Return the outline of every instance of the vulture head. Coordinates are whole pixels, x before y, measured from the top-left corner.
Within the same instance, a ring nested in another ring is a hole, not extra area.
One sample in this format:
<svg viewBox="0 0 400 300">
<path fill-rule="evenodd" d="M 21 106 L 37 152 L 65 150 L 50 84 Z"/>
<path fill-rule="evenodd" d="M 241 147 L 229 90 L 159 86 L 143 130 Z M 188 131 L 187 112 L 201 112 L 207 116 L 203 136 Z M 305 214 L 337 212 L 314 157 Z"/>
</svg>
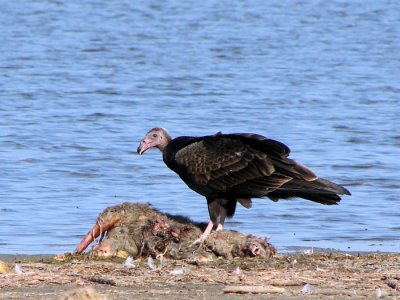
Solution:
<svg viewBox="0 0 400 300">
<path fill-rule="evenodd" d="M 141 140 L 140 144 L 137 149 L 138 154 L 142 155 L 145 151 L 151 148 L 155 147 L 163 151 L 168 144 L 171 140 L 170 136 L 166 130 L 162 128 L 156 127 L 147 132 L 147 133 L 143 139 Z"/>
</svg>

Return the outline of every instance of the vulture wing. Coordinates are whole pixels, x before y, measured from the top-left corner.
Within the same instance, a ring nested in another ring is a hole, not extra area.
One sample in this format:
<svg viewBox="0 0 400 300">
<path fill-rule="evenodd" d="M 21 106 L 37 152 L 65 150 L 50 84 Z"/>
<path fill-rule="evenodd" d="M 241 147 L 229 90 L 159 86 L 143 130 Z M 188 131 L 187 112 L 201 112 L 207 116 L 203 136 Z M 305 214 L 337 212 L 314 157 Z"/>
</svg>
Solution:
<svg viewBox="0 0 400 300">
<path fill-rule="evenodd" d="M 171 141 L 164 156 L 164 160 L 169 167 L 179 174 L 189 187 L 195 191 L 207 197 L 237 197 L 242 198 L 261 197 L 277 189 L 294 178 L 309 181 L 317 178 L 313 172 L 306 167 L 288 158 L 290 150 L 286 145 L 259 135 L 251 134 L 219 134 L 197 138 L 182 137 Z"/>
</svg>

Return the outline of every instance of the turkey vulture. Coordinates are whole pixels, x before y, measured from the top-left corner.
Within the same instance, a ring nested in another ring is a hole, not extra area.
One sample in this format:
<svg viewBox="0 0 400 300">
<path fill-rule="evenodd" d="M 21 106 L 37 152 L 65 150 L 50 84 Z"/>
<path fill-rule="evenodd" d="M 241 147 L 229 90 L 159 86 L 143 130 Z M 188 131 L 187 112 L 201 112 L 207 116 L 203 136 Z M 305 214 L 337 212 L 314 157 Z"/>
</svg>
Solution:
<svg viewBox="0 0 400 300">
<path fill-rule="evenodd" d="M 327 205 L 337 204 L 341 199 L 338 195 L 351 195 L 347 189 L 330 181 L 317 177 L 309 168 L 289 158 L 290 149 L 284 144 L 257 134 L 243 133 L 226 134 L 218 133 L 213 135 L 198 137 L 183 136 L 173 139 L 164 128 L 153 128 L 144 137 L 137 149 L 138 154 L 142 154 L 150 148 L 155 147 L 161 150 L 165 164 L 180 176 L 183 181 L 194 191 L 206 197 L 209 211 L 210 221 L 200 240 L 202 242 L 210 233 L 214 226 L 218 230 L 222 230 L 225 218 L 234 216 L 237 202 L 247 208 L 252 206 L 251 198 L 267 197 L 275 201 L 295 197 L 299 197 Z"/>
</svg>

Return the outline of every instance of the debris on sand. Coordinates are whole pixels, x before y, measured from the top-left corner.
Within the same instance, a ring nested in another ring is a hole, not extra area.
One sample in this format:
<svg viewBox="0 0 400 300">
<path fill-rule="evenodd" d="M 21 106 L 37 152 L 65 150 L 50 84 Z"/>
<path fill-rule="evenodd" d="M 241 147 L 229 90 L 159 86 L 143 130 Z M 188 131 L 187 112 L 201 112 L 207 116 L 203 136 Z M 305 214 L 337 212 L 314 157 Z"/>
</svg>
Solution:
<svg viewBox="0 0 400 300">
<path fill-rule="evenodd" d="M 305 294 L 314 292 L 315 291 L 315 287 L 312 285 L 307 283 L 307 284 L 304 285 L 301 290 L 301 293 Z"/>
<path fill-rule="evenodd" d="M 391 280 L 387 281 L 387 284 L 389 287 L 398 291 L 400 291 L 400 284 L 398 280 Z"/>
<path fill-rule="evenodd" d="M 232 272 L 231 273 L 232 275 L 239 276 L 241 273 L 240 267 L 238 267 Z"/>
<path fill-rule="evenodd" d="M 134 268 L 138 267 L 134 264 L 134 261 L 132 257 L 128 257 L 125 261 L 123 265 L 125 266 L 123 267 L 130 268 Z"/>
<path fill-rule="evenodd" d="M 162 257 L 176 259 L 192 259 L 201 263 L 205 256 L 207 260 L 212 260 L 219 257 L 227 259 L 232 259 L 236 257 L 247 257 L 270 258 L 276 254 L 276 249 L 266 240 L 250 235 L 244 235 L 238 232 L 227 230 L 212 233 L 201 246 L 192 244 L 202 233 L 202 224 L 196 224 L 184 217 L 164 214 L 156 210 L 147 204 L 124 203 L 107 208 L 101 213 L 93 227 L 82 240 L 75 250 L 75 254 L 80 254 L 100 235 L 99 243 L 90 252 L 96 256 L 103 257 L 121 257 L 126 258 L 130 256 L 136 259 L 140 257 L 148 257 L 157 258 Z"/>
<path fill-rule="evenodd" d="M 200 266 L 195 264 L 190 260 L 168 260 L 161 270 L 153 271 L 147 267 L 148 258 L 141 257 L 133 261 L 137 268 L 127 268 L 123 266 L 125 259 L 115 258 L 98 261 L 85 255 L 74 255 L 68 259 L 60 262 L 53 259 L 33 256 L 18 256 L 1 258 L 10 266 L 18 261 L 23 269 L 23 276 L 11 272 L 0 275 L 0 299 L 58 299 L 66 290 L 86 286 L 94 287 L 97 292 L 113 299 L 126 299 L 137 298 L 162 300 L 166 298 L 173 299 L 205 299 L 244 298 L 261 300 L 268 298 L 291 299 L 374 299 L 399 299 L 400 293 L 396 288 L 400 280 L 400 253 L 363 253 L 349 256 L 339 252 L 315 252 L 311 256 L 300 253 L 275 255 L 272 259 L 239 258 L 232 260 L 216 259 Z M 311 293 L 302 293 L 301 289 L 308 283 L 316 289 Z M 327 272 L 316 272 L 316 266 L 322 266 Z M 153 263 L 157 266 L 161 260 L 153 257 Z M 293 269 L 292 265 L 294 260 L 298 261 Z M 240 275 L 235 274 L 236 270 L 240 270 Z"/>
<path fill-rule="evenodd" d="M 17 264 L 16 264 L 14 268 L 15 273 L 18 274 L 22 274 L 23 272 L 21 265 Z"/>
<path fill-rule="evenodd" d="M 170 274 L 176 276 L 180 276 L 186 274 L 188 274 L 190 272 L 190 268 L 189 267 L 185 267 L 181 266 L 182 267 L 177 267 L 171 271 L 170 270 Z"/>
<path fill-rule="evenodd" d="M 150 256 L 149 255 L 147 262 L 147 267 L 151 270 L 156 271 L 161 270 L 164 266 L 164 259 L 161 257 L 159 262 L 158 263 Z"/>
</svg>

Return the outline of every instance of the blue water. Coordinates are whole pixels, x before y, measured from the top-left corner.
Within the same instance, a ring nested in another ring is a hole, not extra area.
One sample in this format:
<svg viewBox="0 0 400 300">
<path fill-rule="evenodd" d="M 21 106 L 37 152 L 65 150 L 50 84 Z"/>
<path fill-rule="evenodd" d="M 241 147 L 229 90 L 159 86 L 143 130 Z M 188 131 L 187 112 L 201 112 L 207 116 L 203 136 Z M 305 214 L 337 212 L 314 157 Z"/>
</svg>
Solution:
<svg viewBox="0 0 400 300">
<path fill-rule="evenodd" d="M 346 186 L 354 195 L 343 199 L 340 205 L 327 207 L 304 200 L 282 201 L 256 200 L 251 210 L 240 207 L 227 228 L 268 237 L 282 251 L 314 247 L 331 248 L 349 251 L 400 251 L 400 245 L 400 38 L 400 4 L 396 1 L 213 1 L 121 1 L 2 1 L 0 19 L 0 253 L 59 253 L 72 251 L 92 225 L 100 212 L 108 206 L 126 201 L 149 202 L 164 212 L 184 214 L 197 221 L 208 221 L 208 214 L 205 200 L 187 188 L 176 175 L 164 166 L 159 151 L 150 151 L 141 157 L 135 153 L 138 142 L 150 127 L 163 126 L 174 136 L 212 134 L 218 132 L 254 132 L 285 142 L 292 150 L 291 156 L 312 168 L 318 175 Z"/>
</svg>

